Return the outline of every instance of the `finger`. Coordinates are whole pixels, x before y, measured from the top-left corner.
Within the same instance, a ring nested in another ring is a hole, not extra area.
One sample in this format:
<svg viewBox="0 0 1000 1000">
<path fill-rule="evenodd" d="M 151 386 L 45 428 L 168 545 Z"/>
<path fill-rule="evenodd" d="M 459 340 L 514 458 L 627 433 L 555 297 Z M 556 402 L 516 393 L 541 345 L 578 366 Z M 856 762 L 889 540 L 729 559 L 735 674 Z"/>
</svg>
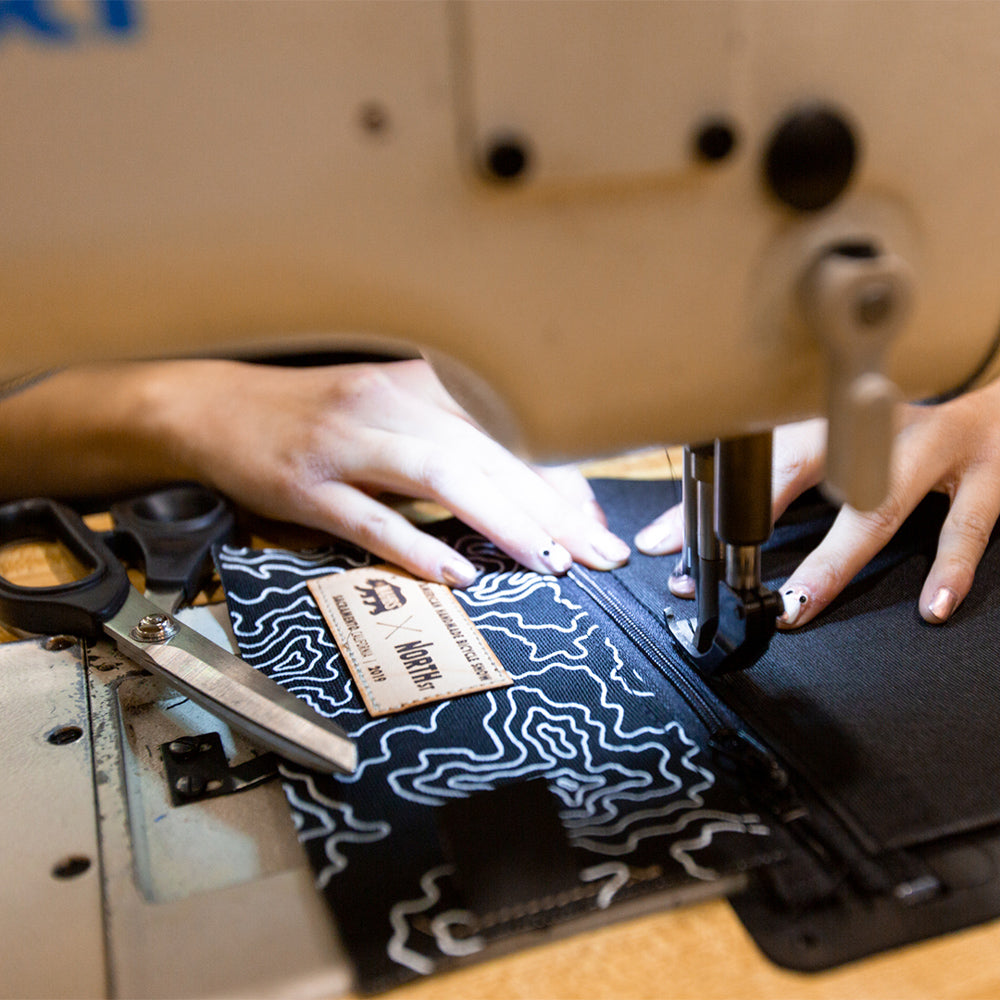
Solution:
<svg viewBox="0 0 1000 1000">
<path fill-rule="evenodd" d="M 417 576 L 454 587 L 467 587 L 478 577 L 478 570 L 474 565 L 443 542 L 419 530 L 400 514 L 360 490 L 343 483 L 327 483 L 315 488 L 300 515 L 301 523 L 329 532 L 403 568 Z"/>
<path fill-rule="evenodd" d="M 560 491 L 552 488 L 551 481 L 504 451 L 494 456 L 485 469 L 496 492 L 507 503 L 515 504 L 571 553 L 574 559 L 593 568 L 605 570 L 622 565 L 629 557 L 630 547 L 606 527 L 605 518 L 584 479 L 582 484 L 589 498 L 581 503 L 583 494 L 577 481 L 577 496 L 569 499 Z"/>
<path fill-rule="evenodd" d="M 634 539 L 637 549 L 647 555 L 659 555 L 679 551 L 683 543 L 683 507 L 679 504 L 668 510 L 638 532 Z"/>
<path fill-rule="evenodd" d="M 951 461 L 951 456 L 938 439 L 938 433 L 932 424 L 912 423 L 905 432 L 906 444 L 894 449 L 890 494 L 875 511 L 859 512 L 846 505 L 842 508 L 825 538 L 791 575 L 781 589 L 785 609 L 777 624 L 783 628 L 798 627 L 810 621 L 832 601 L 855 575 L 885 546 L 916 506 L 941 480 Z"/>
<path fill-rule="evenodd" d="M 421 438 L 406 438 L 393 434 L 372 433 L 366 436 L 367 451 L 366 474 L 376 486 L 402 494 L 432 500 L 444 506 L 524 565 L 539 572 L 561 574 L 568 570 L 575 556 L 590 565 L 601 558 L 594 548 L 577 545 L 573 555 L 550 528 L 526 510 L 516 490 L 506 490 L 476 464 Z M 560 498 L 539 479 L 566 521 L 573 519 L 588 523 L 591 531 L 617 541 L 606 529 L 581 514 Z M 607 560 L 595 568 L 609 568 Z"/>
<path fill-rule="evenodd" d="M 623 564 L 629 557 L 629 547 L 590 513 L 569 502 L 540 475 L 493 440 L 468 426 L 451 429 L 451 447 L 438 446 L 434 438 L 386 441 L 390 453 L 381 460 L 386 477 L 402 474 L 403 482 L 394 487 L 402 493 L 423 490 L 427 499 L 434 499 L 481 532 L 522 563 L 541 572 L 565 572 L 573 558 L 592 568 L 604 570 Z M 583 486 L 592 497 L 588 483 Z"/>
<path fill-rule="evenodd" d="M 792 502 L 806 490 L 818 484 L 823 477 L 825 464 L 826 430 L 826 420 L 816 419 L 777 428 L 774 437 L 774 454 L 772 480 L 773 516 L 776 521 Z"/>
<path fill-rule="evenodd" d="M 856 574 L 877 554 L 894 533 L 897 526 L 894 520 L 875 520 L 871 514 L 863 514 L 844 506 L 824 539 L 797 568 L 780 589 L 785 611 L 778 619 L 779 627 L 788 628 L 802 626 L 811 620 L 833 600 Z"/>
<path fill-rule="evenodd" d="M 933 486 L 933 478 L 922 477 L 905 489 L 899 489 L 875 512 L 859 512 L 846 505 L 841 509 L 825 538 L 806 558 L 791 575 L 781 589 L 784 611 L 777 621 L 780 628 L 800 627 L 810 621 L 838 596 L 850 581 L 889 541 L 909 514 Z"/>
<path fill-rule="evenodd" d="M 970 591 L 976 570 L 988 543 L 993 528 L 1000 514 L 1000 480 L 992 468 L 980 467 L 974 472 L 970 472 L 959 486 L 941 531 L 935 559 L 922 589 L 918 605 L 921 616 L 931 624 L 941 624 L 948 620 Z"/>
<path fill-rule="evenodd" d="M 604 516 L 596 502 L 590 485 L 578 471 L 565 468 L 542 470 L 527 465 L 495 441 L 471 427 L 458 429 L 456 439 L 463 442 L 459 454 L 467 456 L 468 464 L 477 466 L 491 481 L 493 490 L 502 503 L 515 506 L 569 551 L 574 559 L 593 568 L 605 570 L 624 564 L 630 553 L 628 545 L 607 529 Z"/>
<path fill-rule="evenodd" d="M 673 596 L 684 599 L 694 599 L 696 595 L 696 583 L 693 577 L 684 572 L 683 560 L 679 560 L 668 578 L 668 589 Z"/>
<path fill-rule="evenodd" d="M 510 555 L 539 572 L 565 572 L 574 558 L 597 569 L 609 569 L 628 560 L 629 547 L 590 515 L 567 501 L 531 468 L 464 419 L 427 400 L 412 395 L 401 410 L 398 399 L 390 399 L 380 413 L 378 424 L 348 441 L 338 440 L 337 456 L 329 477 L 439 502 L 502 547 Z M 489 489 L 482 486 L 484 477 L 490 481 Z"/>
<path fill-rule="evenodd" d="M 535 466 L 534 471 L 566 500 L 585 514 L 607 527 L 607 518 L 596 498 L 590 483 L 577 467 L 570 465 L 561 466 Z"/>
</svg>

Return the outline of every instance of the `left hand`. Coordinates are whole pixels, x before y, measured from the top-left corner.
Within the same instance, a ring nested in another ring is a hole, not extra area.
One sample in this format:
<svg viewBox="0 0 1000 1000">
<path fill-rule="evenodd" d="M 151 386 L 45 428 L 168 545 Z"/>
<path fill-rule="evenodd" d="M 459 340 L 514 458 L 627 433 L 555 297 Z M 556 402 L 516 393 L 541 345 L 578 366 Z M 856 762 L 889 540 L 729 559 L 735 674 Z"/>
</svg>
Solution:
<svg viewBox="0 0 1000 1000">
<path fill-rule="evenodd" d="M 802 626 L 813 619 L 841 593 L 852 578 L 884 547 L 921 500 L 932 491 L 944 492 L 952 502 L 938 541 L 937 554 L 919 596 L 918 611 L 928 623 L 941 624 L 949 618 L 971 590 L 975 572 L 1000 513 L 1000 381 L 942 404 L 902 408 L 902 426 L 895 443 L 889 495 L 876 510 L 862 513 L 844 505 L 823 542 L 798 566 L 780 590 L 786 607 L 778 625 L 785 628 Z M 777 429 L 775 439 L 774 480 L 774 512 L 776 519 L 797 496 L 823 479 L 825 452 L 825 421 L 816 420 Z M 636 536 L 636 547 L 645 553 L 656 555 L 679 550 L 682 540 L 680 508 L 672 508 Z M 681 596 L 691 595 L 693 583 L 683 577 L 670 585 Z"/>
</svg>

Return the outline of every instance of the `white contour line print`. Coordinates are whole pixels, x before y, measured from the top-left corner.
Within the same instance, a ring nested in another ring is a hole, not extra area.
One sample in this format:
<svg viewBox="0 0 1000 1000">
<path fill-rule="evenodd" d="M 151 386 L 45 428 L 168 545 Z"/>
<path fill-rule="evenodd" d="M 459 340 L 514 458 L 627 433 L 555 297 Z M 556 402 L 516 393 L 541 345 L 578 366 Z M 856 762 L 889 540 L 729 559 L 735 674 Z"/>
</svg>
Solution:
<svg viewBox="0 0 1000 1000">
<path fill-rule="evenodd" d="M 579 634 L 578 623 L 590 617 L 587 611 L 576 612 L 568 624 L 546 621 L 528 623 L 520 611 L 499 611 L 493 610 L 470 616 L 474 624 L 482 631 L 499 632 L 531 650 L 529 657 L 531 662 L 542 662 L 555 656 L 576 659 L 588 655 L 588 651 L 583 644 L 600 627 L 598 623 L 591 623 L 586 632 Z M 563 636 L 576 635 L 571 644 L 577 649 L 575 653 L 565 647 L 559 647 L 547 653 L 542 653 L 538 643 L 531 640 L 531 632 L 557 633 Z M 507 627 L 507 621 L 512 621 L 516 627 Z"/>
<path fill-rule="evenodd" d="M 710 881 L 718 879 L 718 873 L 713 869 L 701 866 L 691 856 L 692 851 L 701 850 L 709 846 L 717 833 L 741 833 L 759 836 L 767 836 L 770 832 L 769 828 L 759 822 L 759 817 L 749 816 L 741 820 L 737 817 L 706 824 L 699 832 L 697 836 L 688 840 L 674 840 L 668 850 L 675 861 L 682 865 L 687 873 L 695 878 Z"/>
<path fill-rule="evenodd" d="M 566 597 L 562 587 L 557 579 L 526 570 L 511 571 L 483 574 L 469 587 L 457 592 L 459 598 L 471 614 L 474 609 L 495 607 L 499 605 L 523 602 L 541 591 L 548 591 L 554 603 L 573 613 L 584 610 L 582 606 Z"/>
<path fill-rule="evenodd" d="M 466 938 L 455 938 L 450 929 L 456 925 L 472 926 L 476 918 L 468 910 L 452 909 L 436 916 L 430 921 L 430 928 L 434 936 L 438 949 L 444 954 L 455 957 L 463 957 L 475 954 L 484 949 L 486 943 L 480 935 L 472 935 Z"/>
<path fill-rule="evenodd" d="M 322 795 L 317 789 L 312 775 L 282 767 L 285 778 L 302 782 L 307 787 L 312 803 L 303 802 L 295 789 L 286 784 L 286 794 L 292 807 L 311 814 L 321 821 L 322 827 L 298 834 L 301 842 L 323 837 L 324 852 L 329 861 L 315 876 L 314 881 L 318 888 L 324 889 L 333 877 L 347 868 L 348 858 L 340 849 L 341 843 L 374 843 L 391 835 L 392 825 L 383 820 L 367 821 L 357 817 L 353 806 Z M 339 828 L 334 815 L 340 816 L 343 826 Z"/>
<path fill-rule="evenodd" d="M 590 817 L 564 815 L 569 827 L 585 822 L 583 827 L 569 833 L 586 846 L 652 819 L 658 821 L 652 828 L 630 832 L 624 853 L 647 836 L 687 827 L 695 817 L 715 820 L 697 836 L 684 841 L 674 857 L 681 864 L 704 875 L 708 870 L 696 864 L 688 852 L 702 848 L 721 829 L 747 831 L 750 818 L 703 810 L 700 792 L 714 784 L 714 774 L 691 764 L 690 758 L 700 751 L 676 723 L 669 724 L 689 747 L 679 763 L 703 779 L 688 788 L 684 799 L 620 816 L 620 805 L 625 802 L 644 802 L 672 795 L 685 786 L 678 776 L 664 769 L 667 757 L 662 757 L 659 769 L 669 786 L 641 790 L 650 770 L 633 771 L 619 762 L 607 762 L 597 780 L 587 744 L 596 734 L 596 743 L 614 753 L 643 751 L 649 744 L 614 746 L 608 729 L 621 739 L 625 710 L 620 701 L 612 699 L 606 680 L 584 664 L 564 662 L 578 657 L 570 651 L 562 651 L 563 663 L 550 663 L 530 676 L 546 673 L 551 668 L 583 670 L 599 687 L 601 707 L 617 716 L 612 724 L 594 717 L 587 704 L 554 702 L 536 688 L 524 689 L 538 696 L 549 708 L 558 709 L 555 715 L 538 704 L 529 707 L 516 733 L 512 727 L 518 708 L 507 693 L 509 712 L 499 721 L 511 744 L 506 748 L 489 726 L 485 727 L 494 741 L 493 752 L 480 756 L 465 748 L 437 748 L 420 754 L 420 767 L 395 769 L 389 777 L 397 794 L 431 805 L 494 785 L 497 781 L 534 773 L 546 776 L 553 788 L 577 807 L 582 794 Z M 563 597 L 557 581 L 528 572 L 499 573 L 481 593 L 491 601 L 511 604 L 545 589 L 555 603 L 575 609 L 579 607 Z M 570 624 L 527 622 L 523 614 L 491 611 L 480 617 L 503 621 L 516 621 L 526 632 L 556 631 L 563 638 L 577 631 L 587 613 L 574 615 Z M 400 726 L 386 722 L 379 740 L 383 753 L 368 762 L 373 765 L 387 761 L 392 737 L 417 728 L 429 733 L 437 729 L 437 719 L 450 703 L 442 702 L 428 727 Z M 608 677 L 632 696 L 653 694 L 633 690 L 623 677 L 624 666 L 619 651 L 607 636 L 602 642 L 615 660 Z M 272 630 L 287 618 L 288 607 L 255 621 L 258 631 Z M 574 648 L 584 656 L 595 625 L 573 640 Z M 661 824 L 666 815 L 686 809 L 690 814 L 684 824 Z M 304 662 L 283 678 L 287 682 L 316 668 L 316 664 Z M 589 766 L 584 774 L 561 765 L 581 755 Z M 647 726 L 627 734 L 633 738 L 646 732 L 663 737 L 665 730 Z M 619 820 L 603 827 L 594 823 L 594 811 Z M 494 693 L 490 692 L 491 706 L 484 723 L 499 715 Z M 600 853 L 621 853 L 621 848 L 604 843 L 597 846 Z M 531 747 L 543 760 L 527 763 L 526 745 Z M 455 760 L 455 753 L 476 759 L 477 765 L 470 774 L 468 760 Z M 577 734 L 579 744 L 568 743 L 566 727 Z M 290 596 L 296 588 L 273 588 Z M 382 724 L 381 719 L 363 727 L 365 731 Z M 309 562 L 309 570 L 319 576 L 320 568 Z M 558 651 L 543 656 L 550 661 L 561 655 Z M 609 781 L 605 771 L 618 776 L 618 781 Z M 326 564 L 321 572 L 338 571 Z M 315 634 L 306 636 L 307 644 L 315 639 Z M 515 634 L 511 637 L 523 643 L 523 638 Z M 461 768 L 460 775 L 446 773 Z"/>
<path fill-rule="evenodd" d="M 655 692 L 646 686 L 644 681 L 637 673 L 634 667 L 627 668 L 616 645 L 606 635 L 603 642 L 611 654 L 614 665 L 609 674 L 609 678 L 619 684 L 630 696 L 655 698 Z M 629 683 L 625 677 L 626 670 L 630 670 L 636 682 L 641 682 L 644 686 L 642 690 L 638 690 Z"/>
<path fill-rule="evenodd" d="M 606 862 L 580 870 L 578 874 L 581 880 L 588 883 L 607 877 L 607 882 L 599 888 L 595 902 L 599 909 L 608 909 L 619 889 L 625 886 L 631 876 L 631 869 L 624 862 Z"/>
<path fill-rule="evenodd" d="M 685 808 L 702 808 L 705 802 L 701 794 L 715 785 L 715 775 L 706 768 L 692 764 L 691 759 L 702 751 L 700 747 L 688 737 L 680 723 L 675 720 L 666 726 L 663 732 L 664 737 L 672 735 L 687 747 L 679 761 L 681 768 L 699 776 L 702 781 L 688 784 L 680 775 L 665 769 L 666 760 L 674 760 L 674 755 L 661 759 L 660 775 L 667 781 L 667 787 L 645 784 L 649 791 L 641 792 L 625 789 L 614 796 L 614 802 L 621 801 L 632 803 L 649 802 L 683 792 L 684 798 L 675 800 L 667 807 L 668 811 Z M 644 810 L 631 810 L 619 816 L 620 811 L 607 801 L 610 796 L 600 796 L 605 799 L 602 817 L 588 804 L 587 812 L 579 817 L 564 813 L 564 821 L 579 835 L 602 836 L 614 836 L 623 832 L 628 826 L 647 818 L 661 819 L 664 814 L 664 807 Z"/>
<path fill-rule="evenodd" d="M 225 545 L 220 548 L 220 562 L 227 571 L 243 574 L 259 580 L 270 580 L 274 574 L 293 572 L 300 576 L 312 576 L 340 572 L 347 568 L 359 568 L 371 563 L 369 558 L 356 559 L 345 553 L 328 549 L 315 550 L 311 553 L 297 553 L 286 550 L 269 548 L 255 549 Z"/>
<path fill-rule="evenodd" d="M 631 831 L 624 843 L 610 844 L 600 843 L 590 838 L 577 836 L 571 833 L 569 839 L 577 846 L 597 854 L 613 856 L 623 856 L 633 853 L 640 841 L 655 836 L 674 836 L 695 823 L 705 823 L 701 830 L 691 841 L 691 845 L 683 853 L 706 847 L 711 843 L 714 832 L 734 832 L 764 835 L 769 831 L 760 821 L 760 817 L 754 814 L 739 815 L 720 810 L 706 809 L 696 809 L 681 813 L 671 822 L 645 827 Z"/>
<path fill-rule="evenodd" d="M 398 964 L 402 965 L 421 975 L 429 975 L 436 967 L 434 960 L 407 946 L 406 942 L 409 937 L 410 927 L 408 918 L 412 915 L 425 912 L 435 905 L 440 899 L 440 891 L 437 886 L 437 879 L 452 874 L 454 870 L 453 865 L 445 864 L 431 869 L 422 875 L 419 883 L 424 895 L 417 899 L 397 901 L 391 908 L 389 917 L 392 933 L 386 949 L 389 958 Z"/>
<path fill-rule="evenodd" d="M 648 767 L 630 768 L 624 758 L 652 751 L 660 757 L 657 772 L 668 782 L 670 794 L 683 787 L 683 780 L 669 769 L 671 750 L 662 740 L 670 728 L 645 727 L 641 732 L 653 738 L 638 742 L 618 742 L 612 738 L 604 721 L 595 717 L 588 706 L 577 702 L 558 703 L 550 701 L 543 692 L 533 688 L 510 688 L 490 693 L 490 707 L 483 719 L 483 732 L 493 744 L 492 752 L 480 753 L 468 747 L 430 747 L 417 750 L 417 763 L 394 768 L 386 778 L 399 796 L 430 806 L 528 774 L 551 777 L 557 774 L 570 774 L 583 784 L 591 783 L 607 772 L 643 785 L 652 781 Z M 565 760 L 548 750 L 530 730 L 537 725 L 574 732 L 578 739 L 572 748 L 577 767 L 568 767 Z M 614 755 L 599 764 L 594 758 L 591 742 Z M 500 716 L 499 705 L 506 702 L 507 711 Z M 395 733 L 389 732 L 382 739 L 390 739 Z M 527 705 L 517 704 L 527 698 Z"/>
</svg>

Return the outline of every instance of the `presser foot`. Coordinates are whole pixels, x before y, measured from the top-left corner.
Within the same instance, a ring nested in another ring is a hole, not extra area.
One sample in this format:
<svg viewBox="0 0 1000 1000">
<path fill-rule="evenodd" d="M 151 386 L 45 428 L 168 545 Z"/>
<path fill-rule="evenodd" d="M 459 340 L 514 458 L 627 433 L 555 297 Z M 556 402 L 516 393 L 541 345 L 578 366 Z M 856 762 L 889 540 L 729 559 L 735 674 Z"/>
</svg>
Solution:
<svg viewBox="0 0 1000 1000">
<path fill-rule="evenodd" d="M 765 652 L 776 629 L 776 622 L 783 609 L 780 595 L 766 588 L 738 591 L 720 582 L 718 593 L 718 615 L 710 621 L 699 624 L 697 618 L 678 615 L 673 605 L 665 607 L 664 612 L 667 624 L 679 649 L 700 675 L 707 678 L 748 668 L 754 665 Z"/>
</svg>

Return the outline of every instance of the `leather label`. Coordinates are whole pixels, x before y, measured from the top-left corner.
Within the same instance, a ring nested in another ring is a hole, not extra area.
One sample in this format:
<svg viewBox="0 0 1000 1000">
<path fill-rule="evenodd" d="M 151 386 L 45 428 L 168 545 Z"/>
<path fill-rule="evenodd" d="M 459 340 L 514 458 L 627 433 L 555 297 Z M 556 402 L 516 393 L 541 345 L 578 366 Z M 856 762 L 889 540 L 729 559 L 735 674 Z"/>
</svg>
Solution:
<svg viewBox="0 0 1000 1000">
<path fill-rule="evenodd" d="M 420 704 L 510 685 L 513 681 L 448 587 L 414 578 L 397 567 L 382 564 L 311 579 L 308 585 L 358 686 L 371 716 L 380 716 L 395 713 Z"/>
</svg>

